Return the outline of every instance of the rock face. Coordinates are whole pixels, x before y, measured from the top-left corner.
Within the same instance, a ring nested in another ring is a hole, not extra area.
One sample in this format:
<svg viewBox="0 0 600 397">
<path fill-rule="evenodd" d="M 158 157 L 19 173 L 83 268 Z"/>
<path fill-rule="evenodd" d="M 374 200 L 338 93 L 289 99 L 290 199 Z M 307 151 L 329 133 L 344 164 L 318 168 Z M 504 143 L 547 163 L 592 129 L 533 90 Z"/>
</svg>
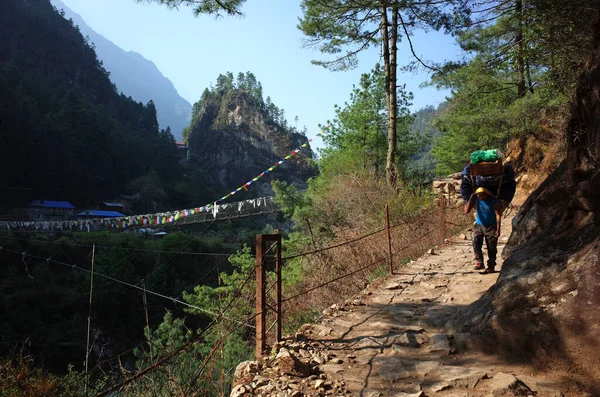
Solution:
<svg viewBox="0 0 600 397">
<path fill-rule="evenodd" d="M 265 113 L 248 94 L 242 91 L 234 90 L 225 98 L 221 98 L 220 102 L 212 98 L 204 102 L 197 122 L 193 127 L 188 141 L 190 158 L 197 161 L 199 165 L 208 171 L 211 180 L 219 187 L 230 190 L 239 187 L 267 169 L 292 151 L 308 141 L 302 134 L 290 133 L 268 119 Z M 269 182 L 274 179 L 284 180 L 300 188 L 305 187 L 308 179 L 316 174 L 316 170 L 307 160 L 313 156 L 309 145 L 297 154 L 252 185 L 245 197 L 237 196 L 241 198 L 255 197 L 273 194 Z"/>
<path fill-rule="evenodd" d="M 600 383 L 600 316 L 597 309 L 600 304 L 600 269 L 599 265 L 600 221 L 600 26 L 597 31 L 593 53 L 579 82 L 566 135 L 568 146 L 567 156 L 555 172 L 547 178 L 527 200 L 513 221 L 513 231 L 505 251 L 505 260 L 496 286 L 477 302 L 470 306 L 454 326 L 465 330 L 478 331 L 496 338 L 496 345 L 521 358 L 537 360 L 541 364 L 558 364 L 586 375 L 590 379 L 589 386 L 597 390 Z"/>
</svg>

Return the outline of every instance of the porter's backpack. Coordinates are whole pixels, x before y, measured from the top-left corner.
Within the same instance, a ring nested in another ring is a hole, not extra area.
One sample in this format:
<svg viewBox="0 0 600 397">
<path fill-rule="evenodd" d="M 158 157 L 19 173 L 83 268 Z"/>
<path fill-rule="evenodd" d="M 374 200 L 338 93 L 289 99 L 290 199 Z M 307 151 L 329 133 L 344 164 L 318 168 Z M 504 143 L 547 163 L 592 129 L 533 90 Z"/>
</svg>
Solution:
<svg viewBox="0 0 600 397">
<path fill-rule="evenodd" d="M 503 160 L 498 152 L 494 150 L 488 151 L 480 151 L 474 152 L 471 156 L 472 162 L 465 167 L 462 174 L 461 195 L 466 202 L 476 188 L 483 187 L 489 190 L 497 197 L 507 202 L 511 202 L 514 196 L 516 188 L 515 175 L 514 170 L 510 164 L 503 164 Z"/>
</svg>

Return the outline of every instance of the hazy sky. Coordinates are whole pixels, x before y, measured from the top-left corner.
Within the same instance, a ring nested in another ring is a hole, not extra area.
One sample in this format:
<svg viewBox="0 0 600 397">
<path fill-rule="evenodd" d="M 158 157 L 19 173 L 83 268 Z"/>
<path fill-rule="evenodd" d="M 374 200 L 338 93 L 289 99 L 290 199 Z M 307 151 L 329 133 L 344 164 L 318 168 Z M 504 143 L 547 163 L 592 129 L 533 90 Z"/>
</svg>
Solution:
<svg viewBox="0 0 600 397">
<path fill-rule="evenodd" d="M 198 100 L 203 90 L 220 74 L 229 71 L 234 73 L 252 71 L 263 86 L 264 97 L 269 95 L 277 106 L 284 109 L 289 123 L 294 126 L 294 116 L 299 116 L 298 128 L 307 125 L 309 138 L 316 137 L 319 123 L 323 124 L 334 116 L 334 104 L 342 105 L 348 99 L 353 85 L 359 82 L 360 74 L 370 71 L 379 59 L 379 51 L 374 48 L 361 54 L 359 68 L 344 72 L 333 72 L 311 64 L 311 59 L 323 59 L 322 55 L 315 50 L 302 47 L 303 34 L 296 28 L 301 13 L 298 0 L 247 0 L 242 9 L 245 17 L 230 17 L 218 18 L 207 16 L 194 17 L 191 8 L 181 8 L 178 12 L 156 4 L 138 3 L 134 0 L 62 0 L 64 4 L 80 15 L 90 27 L 123 49 L 137 52 L 153 62 L 164 75 L 171 80 L 181 96 L 193 103 Z M 437 61 L 456 58 L 460 54 L 452 38 L 434 32 L 417 34 L 412 40 L 417 53 L 427 59 Z M 437 106 L 448 94 L 431 88 L 418 88 L 428 77 L 425 72 L 399 74 L 399 84 L 406 83 L 408 89 L 414 93 L 413 111 L 428 105 Z M 398 64 L 404 64 L 412 60 L 406 43 L 401 43 Z M 315 146 L 320 146 L 320 139 L 315 139 Z"/>
</svg>

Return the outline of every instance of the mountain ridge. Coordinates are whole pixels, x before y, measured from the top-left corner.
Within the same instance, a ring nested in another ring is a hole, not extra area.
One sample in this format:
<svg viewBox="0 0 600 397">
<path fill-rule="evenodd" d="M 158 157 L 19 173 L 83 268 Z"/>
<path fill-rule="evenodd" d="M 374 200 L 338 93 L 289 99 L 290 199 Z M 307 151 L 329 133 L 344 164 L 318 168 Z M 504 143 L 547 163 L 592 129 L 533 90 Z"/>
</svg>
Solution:
<svg viewBox="0 0 600 397">
<path fill-rule="evenodd" d="M 160 127 L 164 129 L 169 126 L 176 140 L 182 140 L 182 130 L 190 124 L 192 104 L 180 96 L 172 82 L 163 74 L 153 62 L 137 52 L 131 50 L 127 51 L 121 48 L 105 37 L 91 28 L 82 17 L 59 0 L 51 0 L 52 5 L 58 9 L 64 11 L 64 18 L 73 20 L 74 24 L 78 26 L 83 36 L 93 43 L 96 52 L 104 67 L 110 74 L 111 81 L 117 86 L 117 90 L 134 99 L 146 103 L 151 100 L 155 103 Z"/>
</svg>

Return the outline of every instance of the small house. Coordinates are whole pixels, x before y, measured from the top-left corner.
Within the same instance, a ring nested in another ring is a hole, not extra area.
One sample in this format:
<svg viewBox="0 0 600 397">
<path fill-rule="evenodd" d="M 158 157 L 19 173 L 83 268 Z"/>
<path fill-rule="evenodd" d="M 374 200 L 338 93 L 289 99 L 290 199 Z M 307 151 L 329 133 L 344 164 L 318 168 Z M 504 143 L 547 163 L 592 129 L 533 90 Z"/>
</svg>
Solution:
<svg viewBox="0 0 600 397">
<path fill-rule="evenodd" d="M 26 205 L 26 206 L 29 219 L 33 221 L 62 221 L 70 219 L 73 214 L 74 206 L 66 201 L 40 200 L 35 200 Z"/>
<path fill-rule="evenodd" d="M 121 212 L 125 214 L 131 214 L 132 210 L 132 206 L 135 201 L 139 200 L 140 197 L 139 193 L 132 195 L 122 195 L 111 200 L 109 204 L 113 205 L 121 203 L 122 207 L 107 206 L 102 209 L 109 210 L 113 210 Z"/>
</svg>

